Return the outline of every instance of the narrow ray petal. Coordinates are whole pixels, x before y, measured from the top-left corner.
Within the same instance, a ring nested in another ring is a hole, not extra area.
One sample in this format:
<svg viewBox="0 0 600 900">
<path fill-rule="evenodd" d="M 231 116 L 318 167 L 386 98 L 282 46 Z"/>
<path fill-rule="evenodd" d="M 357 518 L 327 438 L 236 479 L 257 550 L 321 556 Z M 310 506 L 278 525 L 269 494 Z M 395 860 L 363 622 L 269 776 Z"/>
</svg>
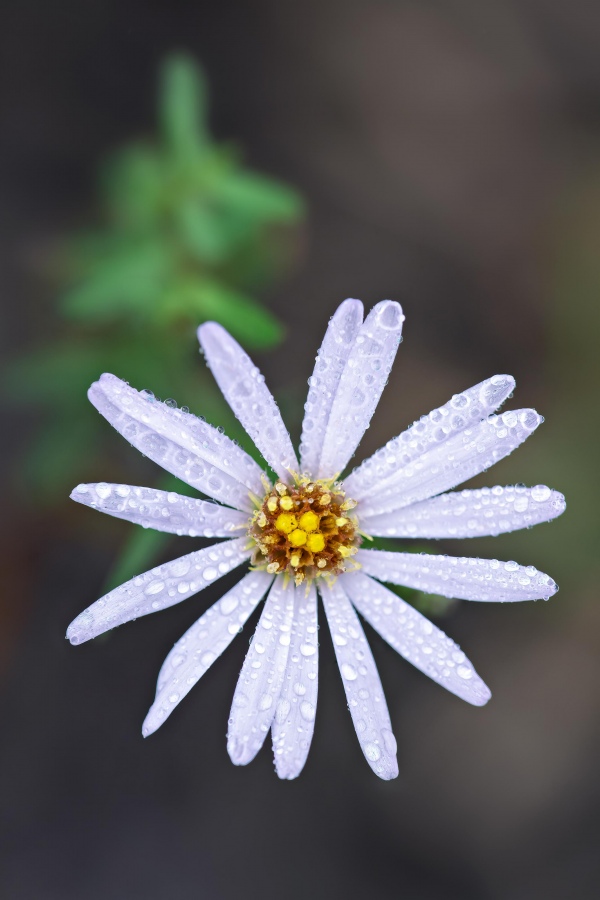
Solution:
<svg viewBox="0 0 600 900">
<path fill-rule="evenodd" d="M 157 730 L 186 695 L 234 639 L 267 591 L 274 578 L 265 572 L 254 571 L 249 573 L 199 618 L 174 646 L 166 658 L 159 674 L 155 699 L 142 726 L 142 732 L 146 737 Z"/>
<path fill-rule="evenodd" d="M 399 345 L 404 317 L 401 306 L 394 301 L 382 301 L 372 309 L 359 331 L 347 360 L 329 416 L 318 471 L 318 477 L 329 478 L 340 473 L 347 465 L 369 424 L 387 380 Z"/>
<path fill-rule="evenodd" d="M 283 683 L 290 645 L 294 602 L 294 590 L 291 583 L 285 588 L 283 578 L 277 578 L 269 593 L 254 636 L 240 674 L 234 696 L 230 715 L 227 742 L 228 753 L 235 765 L 246 765 L 254 758 L 260 749 L 271 726 Z"/>
<path fill-rule="evenodd" d="M 360 523 L 370 535 L 409 538 L 461 538 L 494 535 L 513 531 L 551 520 L 561 514 L 566 507 L 563 495 L 543 485 L 530 488 L 519 486 L 494 487 L 443 494 L 380 516 L 364 516 Z"/>
<path fill-rule="evenodd" d="M 305 585 L 295 588 L 294 611 L 291 641 L 284 680 L 272 725 L 272 733 L 275 765 L 278 776 L 283 779 L 293 779 L 299 775 L 305 764 L 313 735 L 317 701 L 318 681 L 318 648 L 317 595 L 313 584 L 307 593 Z"/>
<path fill-rule="evenodd" d="M 331 586 L 319 585 L 350 712 L 362 750 L 371 768 L 381 779 L 389 780 L 398 776 L 398 768 L 396 754 L 396 743 L 383 690 L 372 654 L 359 620 L 339 580 Z"/>
<path fill-rule="evenodd" d="M 345 365 L 352 349 L 363 319 L 363 304 L 358 300 L 348 299 L 339 306 L 330 321 L 316 359 L 315 367 L 311 378 L 305 409 L 300 447 L 302 472 L 309 474 L 317 473 L 327 426 L 331 410 Z"/>
<path fill-rule="evenodd" d="M 353 498 L 360 500 L 364 498 L 383 481 L 389 478 L 424 454 L 429 449 L 445 442 L 468 427 L 472 427 L 496 411 L 512 392 L 515 386 L 514 377 L 507 375 L 496 375 L 454 396 L 447 403 L 424 416 L 399 435 L 391 440 L 352 472 L 345 480 L 346 489 Z"/>
<path fill-rule="evenodd" d="M 369 516 L 385 514 L 444 492 L 484 471 L 509 454 L 528 438 L 543 420 L 533 409 L 523 409 L 504 413 L 500 416 L 492 416 L 482 422 L 455 435 L 437 447 L 433 447 L 413 462 L 398 470 L 392 477 L 380 482 L 371 495 L 359 503 L 362 522 Z"/>
<path fill-rule="evenodd" d="M 72 622 L 67 631 L 67 638 L 74 644 L 80 644 L 108 630 L 132 620 L 179 603 L 198 592 L 248 559 L 251 551 L 247 549 L 246 537 L 221 543 L 194 552 L 168 563 L 159 566 L 126 582 L 97 601 L 85 610 Z"/>
<path fill-rule="evenodd" d="M 163 468 L 200 491 L 222 502 L 239 509 L 252 510 L 252 505 L 247 492 L 262 494 L 261 469 L 244 451 L 219 430 L 190 414 L 156 401 L 151 394 L 137 391 L 113 375 L 105 374 L 88 390 L 89 399 L 98 410 L 130 443 Z"/>
<path fill-rule="evenodd" d="M 356 557 L 365 572 L 382 581 L 408 587 L 451 598 L 492 602 L 508 602 L 541 599 L 547 599 L 557 591 L 557 585 L 550 577 L 531 566 L 522 566 L 513 561 L 504 562 L 487 559 L 369 550 L 360 550 Z"/>
<path fill-rule="evenodd" d="M 369 623 L 400 655 L 433 680 L 462 699 L 476 706 L 482 706 L 490 699 L 491 693 L 459 646 L 415 609 L 377 581 L 361 572 L 341 576 L 341 583 L 354 605 Z"/>
<path fill-rule="evenodd" d="M 248 514 L 234 509 L 206 501 L 152 488 L 131 486 L 123 484 L 90 483 L 78 485 L 71 494 L 71 499 L 108 514 L 158 531 L 194 537 L 225 537 L 248 524 Z"/>
<path fill-rule="evenodd" d="M 233 411 L 269 465 L 282 479 L 289 481 L 290 471 L 298 471 L 299 467 L 289 434 L 283 422 L 279 409 L 260 372 L 240 346 L 220 325 L 210 321 L 198 328 L 198 338 L 206 356 L 207 362 L 222 392 Z"/>
</svg>

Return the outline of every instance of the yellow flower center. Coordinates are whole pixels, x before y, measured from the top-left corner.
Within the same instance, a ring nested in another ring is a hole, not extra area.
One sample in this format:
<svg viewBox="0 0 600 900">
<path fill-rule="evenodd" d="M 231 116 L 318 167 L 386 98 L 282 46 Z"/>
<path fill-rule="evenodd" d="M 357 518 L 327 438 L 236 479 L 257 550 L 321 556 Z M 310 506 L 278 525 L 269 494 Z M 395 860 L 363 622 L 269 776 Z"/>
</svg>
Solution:
<svg viewBox="0 0 600 900">
<path fill-rule="evenodd" d="M 297 584 L 319 576 L 334 577 L 347 569 L 360 545 L 357 517 L 350 512 L 357 505 L 355 501 L 347 499 L 340 482 L 313 480 L 301 475 L 291 486 L 278 482 L 266 495 L 249 523 L 249 534 L 256 546 L 253 557 L 253 566 L 264 567 L 271 573 L 285 573 L 293 577 Z"/>
</svg>

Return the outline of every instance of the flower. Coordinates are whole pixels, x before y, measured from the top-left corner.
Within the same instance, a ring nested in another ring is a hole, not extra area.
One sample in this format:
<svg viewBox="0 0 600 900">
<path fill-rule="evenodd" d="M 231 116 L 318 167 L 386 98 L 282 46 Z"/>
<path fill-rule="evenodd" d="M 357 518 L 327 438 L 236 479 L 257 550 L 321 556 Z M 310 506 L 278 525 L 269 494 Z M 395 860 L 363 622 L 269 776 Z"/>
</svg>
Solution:
<svg viewBox="0 0 600 900">
<path fill-rule="evenodd" d="M 179 603 L 246 562 L 251 570 L 185 633 L 168 655 L 159 673 L 156 696 L 142 727 L 144 736 L 154 733 L 233 639 L 261 600 L 266 600 L 233 697 L 227 745 L 233 763 L 243 765 L 253 760 L 271 729 L 277 775 L 289 779 L 297 777 L 305 764 L 314 728 L 318 682 L 317 593 L 321 595 L 356 734 L 369 765 L 383 780 L 397 777 L 396 744 L 381 683 L 357 611 L 406 659 L 439 684 L 473 705 L 483 706 L 492 695 L 458 645 L 381 581 L 453 598 L 501 602 L 548 598 L 558 590 L 553 580 L 533 567 L 495 560 L 364 549 L 369 537 L 453 538 L 500 534 L 552 519 L 566 508 L 562 495 L 542 485 L 450 491 L 510 453 L 533 432 L 543 419 L 531 408 L 494 414 L 515 387 L 513 377 L 496 375 L 459 394 L 412 425 L 339 481 L 370 421 L 389 374 L 400 340 L 404 318 L 400 304 L 388 300 L 376 305 L 364 321 L 362 303 L 346 299 L 330 320 L 309 385 L 298 461 L 280 412 L 260 373 L 236 341 L 216 322 L 201 325 L 198 338 L 221 391 L 277 478 L 274 484 L 241 447 L 204 421 L 106 373 L 88 391 L 93 405 L 130 443 L 169 472 L 217 502 L 147 488 L 104 483 L 79 485 L 71 494 L 76 501 L 141 525 L 176 534 L 228 539 L 164 564 L 123 584 L 79 614 L 66 635 L 76 645 L 125 622 Z"/>
</svg>

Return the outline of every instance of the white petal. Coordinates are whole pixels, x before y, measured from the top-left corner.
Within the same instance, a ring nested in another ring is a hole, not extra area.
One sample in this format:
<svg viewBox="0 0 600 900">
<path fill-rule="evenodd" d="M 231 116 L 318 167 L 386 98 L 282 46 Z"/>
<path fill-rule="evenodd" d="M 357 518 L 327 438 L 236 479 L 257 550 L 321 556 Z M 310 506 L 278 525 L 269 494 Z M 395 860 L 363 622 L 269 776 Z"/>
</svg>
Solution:
<svg viewBox="0 0 600 900">
<path fill-rule="evenodd" d="M 429 449 L 442 443 L 468 427 L 472 427 L 495 411 L 511 393 L 515 386 L 514 378 L 508 375 L 496 375 L 454 396 L 447 403 L 424 416 L 366 460 L 345 479 L 345 487 L 351 497 L 360 500 L 369 495 L 378 485 L 421 456 Z"/>
<path fill-rule="evenodd" d="M 370 766 L 377 775 L 386 781 L 398 776 L 398 768 L 396 754 L 396 741 L 393 734 L 388 710 L 380 680 L 373 657 L 359 620 L 338 579 L 332 586 L 319 585 L 350 712 L 362 750 Z"/>
<path fill-rule="evenodd" d="M 531 566 L 522 566 L 513 561 L 505 562 L 487 559 L 369 550 L 360 550 L 355 558 L 366 573 L 380 580 L 451 598 L 495 602 L 520 601 L 538 599 L 547 599 L 557 591 L 557 585 L 550 577 Z"/>
<path fill-rule="evenodd" d="M 284 578 L 276 578 L 267 599 L 254 636 L 240 674 L 234 696 L 229 722 L 227 746 L 231 760 L 237 765 L 246 765 L 254 758 L 262 746 L 272 723 L 283 682 L 290 647 L 294 600 L 294 590 L 291 584 L 284 588 Z"/>
<path fill-rule="evenodd" d="M 274 577 L 265 572 L 254 571 L 249 573 L 199 618 L 174 646 L 166 658 L 158 677 L 156 696 L 142 727 L 143 736 L 148 736 L 160 727 L 179 703 L 214 662 L 232 642 L 267 591 Z"/>
<path fill-rule="evenodd" d="M 305 585 L 295 588 L 294 615 L 290 648 L 284 680 L 272 725 L 272 733 L 275 765 L 278 776 L 283 779 L 293 779 L 299 775 L 305 764 L 313 735 L 317 701 L 318 681 L 318 645 L 317 600 L 314 584 L 307 593 Z"/>
<path fill-rule="evenodd" d="M 212 321 L 198 328 L 198 337 L 207 359 L 208 364 L 226 400 L 264 458 L 275 472 L 284 480 L 289 481 L 290 471 L 298 472 L 299 467 L 289 434 L 283 422 L 279 409 L 260 372 L 240 346 L 224 328 Z"/>
<path fill-rule="evenodd" d="M 331 410 L 345 365 L 352 349 L 363 319 L 363 304 L 358 300 L 348 299 L 339 306 L 330 321 L 317 357 L 306 401 L 300 447 L 302 472 L 312 475 L 318 472 L 321 453 Z"/>
<path fill-rule="evenodd" d="M 513 531 L 553 519 L 562 513 L 566 506 L 563 495 L 541 484 L 533 488 L 501 486 L 443 494 L 380 516 L 364 516 L 360 523 L 370 535 L 409 538 L 459 538 L 494 535 Z"/>
<path fill-rule="evenodd" d="M 113 375 L 105 374 L 88 390 L 89 399 L 98 410 L 130 443 L 163 468 L 204 493 L 236 508 L 251 510 L 252 504 L 248 496 L 249 490 L 260 496 L 264 491 L 261 481 L 261 469 L 242 449 L 217 429 L 194 416 L 156 401 L 151 394 L 137 391 Z"/>
<path fill-rule="evenodd" d="M 383 301 L 373 308 L 360 329 L 346 363 L 329 416 L 317 477 L 330 478 L 342 472 L 355 451 L 371 419 L 389 375 L 399 345 L 404 317 L 401 306 L 393 301 Z"/>
<path fill-rule="evenodd" d="M 360 572 L 341 576 L 342 584 L 353 604 L 375 630 L 403 657 L 440 685 L 473 705 L 482 706 L 490 699 L 491 693 L 458 645 L 454 642 L 415 609 L 377 581 Z"/>
<path fill-rule="evenodd" d="M 543 420 L 533 409 L 504 412 L 501 416 L 492 416 L 482 422 L 455 435 L 440 445 L 427 450 L 422 456 L 398 470 L 393 476 L 379 483 L 368 497 L 360 502 L 358 512 L 364 525 L 368 517 L 384 514 L 444 492 L 482 472 L 509 454 L 527 438 Z"/>
<path fill-rule="evenodd" d="M 91 605 L 72 622 L 67 631 L 67 638 L 74 644 L 79 644 L 121 624 L 176 604 L 198 592 L 248 559 L 252 550 L 246 549 L 248 540 L 244 537 L 211 546 L 157 567 L 124 583 Z"/>
<path fill-rule="evenodd" d="M 226 537 L 236 530 L 246 527 L 249 514 L 210 502 L 152 488 L 131 486 L 122 484 L 89 483 L 79 485 L 71 492 L 71 499 L 114 516 L 158 531 L 194 537 Z"/>
</svg>

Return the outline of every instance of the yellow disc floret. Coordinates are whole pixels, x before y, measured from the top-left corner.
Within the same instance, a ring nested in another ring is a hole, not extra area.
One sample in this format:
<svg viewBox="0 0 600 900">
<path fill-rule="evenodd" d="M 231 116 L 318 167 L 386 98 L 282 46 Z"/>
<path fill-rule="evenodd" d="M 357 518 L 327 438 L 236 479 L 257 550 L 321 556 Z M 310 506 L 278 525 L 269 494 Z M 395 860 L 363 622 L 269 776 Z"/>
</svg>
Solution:
<svg viewBox="0 0 600 900">
<path fill-rule="evenodd" d="M 282 513 L 277 518 L 275 522 L 275 528 L 280 532 L 284 534 L 289 534 L 295 530 L 298 524 L 296 516 L 290 513 Z M 260 526 L 264 528 L 267 524 L 266 520 L 266 516 L 264 516 L 265 522 Z"/>
<path fill-rule="evenodd" d="M 346 497 L 341 483 L 333 481 L 311 481 L 307 476 L 295 477 L 293 485 L 287 485 L 279 480 L 273 489 L 269 488 L 265 497 L 249 523 L 249 535 L 255 545 L 253 564 L 258 568 L 264 567 L 271 574 L 289 574 L 298 584 L 319 576 L 334 577 L 347 569 L 349 565 L 356 566 L 352 559 L 360 545 L 357 516 L 348 512 L 356 507 L 356 502 Z"/>
</svg>

